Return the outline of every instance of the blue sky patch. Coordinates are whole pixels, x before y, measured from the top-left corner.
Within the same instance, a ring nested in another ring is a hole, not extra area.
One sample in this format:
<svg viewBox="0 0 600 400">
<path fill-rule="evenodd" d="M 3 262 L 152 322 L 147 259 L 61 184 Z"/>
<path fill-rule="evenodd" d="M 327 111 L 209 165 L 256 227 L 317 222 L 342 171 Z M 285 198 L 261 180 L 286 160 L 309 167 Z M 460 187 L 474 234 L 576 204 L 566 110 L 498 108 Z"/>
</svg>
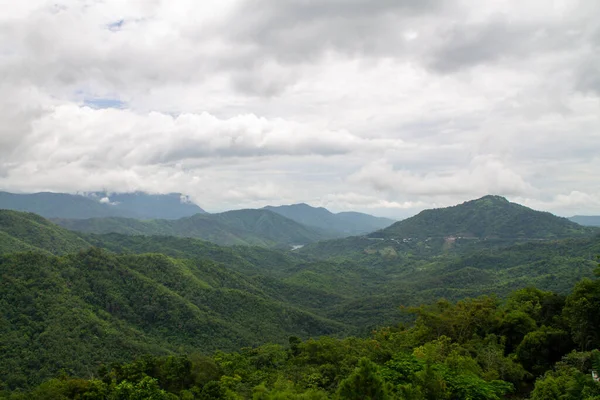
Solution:
<svg viewBox="0 0 600 400">
<path fill-rule="evenodd" d="M 122 27 L 125 21 L 123 20 L 125 19 L 121 19 L 108 24 L 107 23 L 107 28 L 112 31 L 119 31 Z"/>
<path fill-rule="evenodd" d="M 125 103 L 118 99 L 106 98 L 84 98 L 84 104 L 89 107 L 97 109 L 114 108 L 120 109 L 125 107 Z"/>
</svg>

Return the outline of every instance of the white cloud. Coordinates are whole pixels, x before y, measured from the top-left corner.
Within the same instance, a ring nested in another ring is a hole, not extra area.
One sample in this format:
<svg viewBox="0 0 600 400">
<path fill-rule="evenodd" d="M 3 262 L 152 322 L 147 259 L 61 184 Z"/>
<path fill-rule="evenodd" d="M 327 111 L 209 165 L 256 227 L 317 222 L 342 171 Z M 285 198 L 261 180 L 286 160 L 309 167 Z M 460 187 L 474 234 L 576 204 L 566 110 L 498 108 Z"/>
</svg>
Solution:
<svg viewBox="0 0 600 400">
<path fill-rule="evenodd" d="M 401 195 L 436 196 L 460 195 L 465 196 L 481 196 L 487 194 L 512 195 L 533 192 L 534 188 L 512 169 L 506 166 L 494 156 L 478 156 L 473 158 L 467 168 L 430 172 L 420 174 L 405 170 L 397 170 L 390 163 L 383 161 L 376 161 L 366 166 L 350 177 L 351 181 L 371 185 L 374 189 Z"/>
<path fill-rule="evenodd" d="M 110 198 L 108 197 L 102 197 L 99 201 L 100 203 L 110 205 L 115 205 L 120 204 L 117 202 L 111 202 Z"/>
<path fill-rule="evenodd" d="M 354 209 L 403 216 L 431 206 L 449 205 L 488 193 L 502 194 L 562 214 L 599 212 L 600 185 L 595 175 L 600 166 L 600 91 L 595 74 L 600 46 L 599 2 L 591 0 L 509 2 L 350 0 L 297 1 L 245 0 L 195 2 L 190 0 L 129 2 L 118 1 L 43 0 L 0 4 L 0 160 L 0 189 L 19 191 L 121 191 L 182 192 L 210 211 L 303 201 L 339 210 Z M 89 108 L 98 98 L 119 105 L 119 109 Z"/>
</svg>

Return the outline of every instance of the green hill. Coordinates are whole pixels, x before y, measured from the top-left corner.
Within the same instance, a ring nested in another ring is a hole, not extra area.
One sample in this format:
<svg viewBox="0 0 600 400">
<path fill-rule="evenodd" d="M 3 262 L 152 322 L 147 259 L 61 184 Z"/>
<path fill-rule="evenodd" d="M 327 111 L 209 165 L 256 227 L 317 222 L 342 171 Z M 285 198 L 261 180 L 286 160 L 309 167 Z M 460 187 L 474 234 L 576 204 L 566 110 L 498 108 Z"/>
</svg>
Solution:
<svg viewBox="0 0 600 400">
<path fill-rule="evenodd" d="M 239 246 L 223 247 L 194 238 L 170 236 L 148 236 L 117 234 L 79 234 L 65 230 L 36 215 L 3 210 L 0 214 L 0 250 L 13 253 L 0 256 L 0 381 L 8 388 L 28 387 L 63 370 L 74 376 L 91 376 L 101 363 L 131 360 L 144 354 L 154 355 L 232 350 L 267 342 L 284 343 L 291 336 L 367 334 L 378 327 L 407 322 L 410 318 L 400 312 L 399 307 L 431 302 L 441 297 L 452 300 L 487 294 L 506 296 L 513 290 L 534 285 L 541 289 L 567 293 L 579 279 L 591 277 L 600 249 L 600 237 L 525 241 L 515 245 L 512 240 L 457 239 L 450 247 L 444 237 L 418 241 L 356 237 L 308 245 L 300 251 L 285 252 L 259 247 Z M 266 236 L 278 234 L 272 223 L 282 217 L 267 211 L 244 213 L 224 213 L 219 222 L 230 229 L 246 230 L 252 227 Z M 208 216 L 198 215 L 184 220 L 193 225 L 195 219 L 203 220 Z"/>
<path fill-rule="evenodd" d="M 517 243 L 529 241 L 546 241 L 564 238 L 587 237 L 600 233 L 597 228 L 581 226 L 565 218 L 558 217 L 546 212 L 536 211 L 518 204 L 512 203 L 500 196 L 487 196 L 450 207 L 423 211 L 417 215 L 365 236 L 345 238 L 312 243 L 297 251 L 305 255 L 321 259 L 336 260 L 348 260 L 370 265 L 402 264 L 418 259 L 425 259 L 441 255 L 464 254 L 475 251 L 504 247 Z"/>
<path fill-rule="evenodd" d="M 7 382 L 10 387 L 27 386 L 62 370 L 79 375 L 93 371 L 102 362 L 123 361 L 146 353 L 165 354 L 178 350 L 199 351 L 235 349 L 271 341 L 281 342 L 291 335 L 309 336 L 338 333 L 347 329 L 344 325 L 318 316 L 271 297 L 249 279 L 213 262 L 177 260 L 157 254 L 115 256 L 97 248 L 63 257 L 32 253 L 22 253 L 0 256 L 0 274 L 3 278 L 0 284 L 0 337 L 2 341 L 0 348 L 0 381 Z"/>
<path fill-rule="evenodd" d="M 135 235 L 156 235 L 200 238 L 221 245 L 248 245 L 270 247 L 297 245 L 302 245 L 331 237 L 316 229 L 307 227 L 268 210 L 257 210 L 250 209 L 233 211 L 217 214 L 197 214 L 193 216 L 176 220 L 141 220 L 121 218 L 102 218 L 79 220 L 57 219 L 53 221 L 66 228 L 82 232 L 99 234 L 112 232 Z"/>
<path fill-rule="evenodd" d="M 307 226 L 316 227 L 339 237 L 366 234 L 386 227 L 392 224 L 394 220 L 386 218 L 372 216 L 367 214 L 355 212 L 343 212 L 335 214 L 322 207 L 313 207 L 302 203 L 298 204 L 279 206 L 267 206 L 265 208 Z"/>
<path fill-rule="evenodd" d="M 62 254 L 82 250 L 91 246 L 84 240 L 75 233 L 62 228 L 35 214 L 31 213 L 26 213 L 8 210 L 0 210 L 0 254 L 19 251 L 36 250 L 44 251 L 55 254 Z"/>
<path fill-rule="evenodd" d="M 388 238 L 411 238 L 424 239 L 430 237 L 459 237 L 517 239 L 546 239 L 561 238 L 591 234 L 593 230 L 581 226 L 565 218 L 558 217 L 547 212 L 536 211 L 521 205 L 513 203 L 502 197 L 489 195 L 479 199 L 466 202 L 455 206 L 445 208 L 426 210 L 410 218 L 395 223 L 389 227 L 371 235 L 371 237 Z"/>
</svg>

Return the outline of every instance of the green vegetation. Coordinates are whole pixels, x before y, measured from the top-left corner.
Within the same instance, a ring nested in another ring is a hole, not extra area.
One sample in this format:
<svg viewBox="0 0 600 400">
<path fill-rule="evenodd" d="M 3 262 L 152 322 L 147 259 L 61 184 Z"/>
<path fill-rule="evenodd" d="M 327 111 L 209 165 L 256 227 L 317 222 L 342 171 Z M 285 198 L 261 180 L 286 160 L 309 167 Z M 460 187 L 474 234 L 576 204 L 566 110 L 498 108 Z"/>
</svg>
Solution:
<svg viewBox="0 0 600 400">
<path fill-rule="evenodd" d="M 92 249 L 81 253 L 59 257 L 35 253 L 17 253 L 0 257 L 1 295 L 0 306 L 1 314 L 0 379 L 10 387 L 28 386 L 63 370 L 79 375 L 94 371 L 98 362 L 123 361 L 144 353 L 165 354 L 180 349 L 194 350 L 234 349 L 267 341 L 280 341 L 292 334 L 307 336 L 345 332 L 344 325 L 310 313 L 265 293 L 260 284 L 211 262 L 172 259 L 164 255 L 116 256 L 99 249 Z"/>
<path fill-rule="evenodd" d="M 512 398 L 594 400 L 600 396 L 600 384 L 593 381 L 590 372 L 600 364 L 600 351 L 594 350 L 599 344 L 579 335 L 581 327 L 592 329 L 598 320 L 599 312 L 587 314 L 576 311 L 585 298 L 600 299 L 600 280 L 583 280 L 567 298 L 532 288 L 515 291 L 503 302 L 487 296 L 465 299 L 454 304 L 443 300 L 433 304 L 410 308 L 404 311 L 417 317 L 412 325 L 379 329 L 366 338 L 337 339 L 329 337 L 302 340 L 291 335 L 286 345 L 267 344 L 229 353 L 217 351 L 211 357 L 191 352 L 185 355 L 143 356 L 132 362 L 103 364 L 82 378 L 63 374 L 28 391 L 5 392 L 5 397 L 11 399 L 336 399 L 502 399 L 508 395 Z"/>
<path fill-rule="evenodd" d="M 36 250 L 57 254 L 62 254 L 77 251 L 91 246 L 75 233 L 62 228 L 35 214 L 4 210 L 0 210 L 0 254 L 15 252 L 19 251 Z"/>
<path fill-rule="evenodd" d="M 600 395 L 598 384 L 591 379 L 590 368 L 600 368 L 600 281 L 594 277 L 600 240 L 591 230 L 574 234 L 575 238 L 532 240 L 501 238 L 492 240 L 435 238 L 420 240 L 357 237 L 311 244 L 298 251 L 280 251 L 263 247 L 235 246 L 224 247 L 195 238 L 172 236 L 170 231 L 158 231 L 162 236 L 78 233 L 66 230 L 34 214 L 0 210 L 0 398 L 27 399 L 196 399 L 219 398 L 290 399 L 499 399 L 504 397 L 542 399 L 595 399 Z M 244 213 L 219 214 L 219 221 L 230 231 L 261 232 L 265 241 L 277 235 L 284 237 L 298 224 L 266 210 L 248 210 Z M 194 230 L 205 216 L 198 215 L 179 221 L 135 221 L 144 225 Z"/>
<path fill-rule="evenodd" d="M 450 207 L 423 211 L 415 216 L 396 223 L 385 229 L 371 235 L 372 237 L 425 239 L 431 237 L 469 237 L 478 238 L 523 240 L 538 239 L 550 239 L 572 237 L 579 235 L 588 235 L 594 231 L 592 229 L 583 227 L 565 218 L 561 218 L 546 212 L 536 211 L 518 204 L 512 203 L 500 196 L 486 196 L 479 199 L 466 202 L 462 204 Z"/>
<path fill-rule="evenodd" d="M 225 212 L 220 214 L 197 214 L 193 216 L 176 220 L 142 220 L 122 218 L 104 218 L 77 220 L 57 219 L 53 221 L 66 228 L 87 233 L 120 233 L 134 235 L 156 235 L 200 238 L 221 245 L 247 245 L 269 247 L 282 247 L 305 244 L 332 237 L 316 229 L 309 228 L 289 219 L 267 210 L 253 210 L 249 209 Z"/>
<path fill-rule="evenodd" d="M 318 228 L 329 233 L 333 236 L 340 237 L 366 234 L 387 227 L 396 221 L 387 218 L 375 217 L 367 214 L 355 212 L 341 212 L 335 214 L 322 207 L 312 207 L 304 203 L 276 207 L 270 206 L 265 207 L 265 209 L 272 211 L 307 226 Z"/>
</svg>

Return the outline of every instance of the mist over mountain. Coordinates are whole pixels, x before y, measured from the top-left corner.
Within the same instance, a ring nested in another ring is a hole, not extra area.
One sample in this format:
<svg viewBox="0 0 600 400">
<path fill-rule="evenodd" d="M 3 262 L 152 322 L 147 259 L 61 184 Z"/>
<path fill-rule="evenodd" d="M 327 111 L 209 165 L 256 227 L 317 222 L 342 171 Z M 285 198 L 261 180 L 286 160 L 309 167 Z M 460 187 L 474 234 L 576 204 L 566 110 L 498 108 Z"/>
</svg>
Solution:
<svg viewBox="0 0 600 400">
<path fill-rule="evenodd" d="M 86 193 L 85 195 L 47 192 L 27 194 L 19 194 L 4 192 L 0 192 L 0 209 L 6 209 L 36 213 L 47 218 L 67 218 L 76 219 L 114 217 L 149 219 L 161 218 L 166 219 L 175 219 L 193 215 L 199 213 L 206 213 L 203 209 L 189 201 L 186 196 L 176 193 L 160 195 L 140 192 L 130 193 L 116 193 L 110 194 L 103 192 Z"/>
<path fill-rule="evenodd" d="M 124 193 L 117 193 L 95 192 L 86 195 L 109 205 L 117 210 L 126 214 L 131 218 L 152 219 L 176 219 L 190 216 L 200 213 L 206 213 L 204 210 L 194 203 L 186 196 L 179 193 L 161 194 L 150 194 L 142 192 Z"/>
<path fill-rule="evenodd" d="M 0 400 L 600 400 L 600 155 L 600 0 L 467 1 L 463 0 L 84 0 L 0 0 Z"/>
</svg>

